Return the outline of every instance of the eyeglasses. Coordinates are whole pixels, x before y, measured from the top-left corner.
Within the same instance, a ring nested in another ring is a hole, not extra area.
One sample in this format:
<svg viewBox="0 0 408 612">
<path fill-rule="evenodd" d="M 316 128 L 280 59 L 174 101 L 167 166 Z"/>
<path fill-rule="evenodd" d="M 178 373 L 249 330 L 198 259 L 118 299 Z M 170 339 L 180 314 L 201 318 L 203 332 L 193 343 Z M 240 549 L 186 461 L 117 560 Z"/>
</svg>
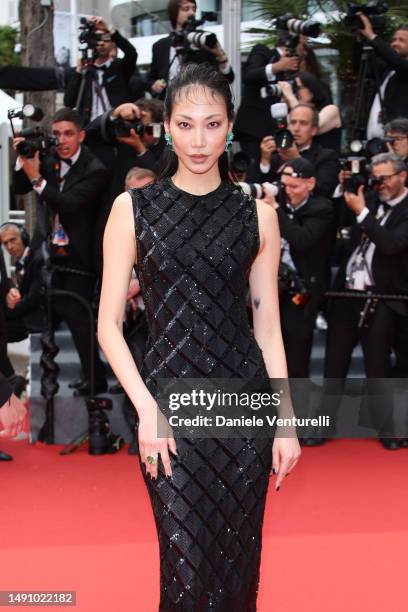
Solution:
<svg viewBox="0 0 408 612">
<path fill-rule="evenodd" d="M 407 139 L 408 137 L 408 136 L 392 136 L 388 138 L 390 138 L 390 142 L 400 142 Z"/>
<path fill-rule="evenodd" d="M 375 176 L 372 177 L 372 184 L 379 184 L 386 181 L 388 182 L 390 178 L 396 176 L 400 174 L 399 172 L 396 172 L 389 175 L 385 175 Z"/>
</svg>

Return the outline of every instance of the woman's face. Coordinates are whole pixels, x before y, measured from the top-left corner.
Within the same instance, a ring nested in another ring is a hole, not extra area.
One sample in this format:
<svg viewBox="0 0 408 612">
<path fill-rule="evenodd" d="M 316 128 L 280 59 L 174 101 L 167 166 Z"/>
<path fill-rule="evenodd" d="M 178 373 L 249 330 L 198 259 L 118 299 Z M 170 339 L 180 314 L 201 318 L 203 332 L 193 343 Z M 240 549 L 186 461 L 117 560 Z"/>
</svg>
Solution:
<svg viewBox="0 0 408 612">
<path fill-rule="evenodd" d="M 298 76 L 296 79 L 297 89 L 298 89 L 297 96 L 300 102 L 303 103 L 313 103 L 313 94 L 308 88 L 303 85 L 301 80 Z"/>
<path fill-rule="evenodd" d="M 232 129 L 232 123 L 228 119 L 225 102 L 223 98 L 206 87 L 198 86 L 192 86 L 179 92 L 174 103 L 171 117 L 169 121 L 165 121 L 165 131 L 171 134 L 173 142 L 173 148 L 181 164 L 193 174 L 204 174 L 210 171 L 217 163 L 224 150 L 228 131 Z"/>
</svg>

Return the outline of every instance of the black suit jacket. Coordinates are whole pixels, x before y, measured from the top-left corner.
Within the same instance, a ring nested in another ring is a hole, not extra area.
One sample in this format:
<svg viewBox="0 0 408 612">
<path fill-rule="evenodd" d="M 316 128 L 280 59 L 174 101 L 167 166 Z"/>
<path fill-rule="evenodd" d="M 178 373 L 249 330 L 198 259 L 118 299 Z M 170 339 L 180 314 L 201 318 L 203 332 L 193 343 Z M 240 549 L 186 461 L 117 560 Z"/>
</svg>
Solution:
<svg viewBox="0 0 408 612">
<path fill-rule="evenodd" d="M 0 407 L 11 397 L 12 393 L 12 389 L 9 384 L 6 378 L 0 372 Z"/>
<path fill-rule="evenodd" d="M 167 36 L 155 42 L 152 48 L 152 62 L 147 79 L 149 91 L 156 80 L 161 79 L 168 81 L 170 64 L 170 36 Z M 214 54 L 204 49 L 201 49 L 191 54 L 187 54 L 185 58 L 185 63 L 196 63 L 200 64 L 205 62 L 209 63 L 218 69 L 218 64 Z M 232 69 L 224 76 L 231 84 L 234 79 L 234 73 Z M 151 91 L 154 96 L 164 100 L 166 91 L 166 87 L 160 96 Z"/>
<path fill-rule="evenodd" d="M 273 134 L 274 128 L 270 110 L 271 104 L 280 100 L 269 97 L 263 99 L 260 95 L 260 89 L 269 83 L 266 77 L 265 68 L 268 64 L 277 62 L 280 58 L 279 52 L 275 49 L 271 49 L 262 43 L 254 46 L 249 55 L 242 71 L 242 81 L 244 86 L 241 104 L 238 110 L 234 125 L 234 131 L 237 135 L 240 133 L 246 134 L 261 139 L 265 136 Z M 277 78 L 275 82 L 280 79 L 277 73 Z"/>
<path fill-rule="evenodd" d="M 44 263 L 41 250 L 40 248 L 35 250 L 30 250 L 24 261 L 24 273 L 20 284 L 18 288 L 21 295 L 21 299 L 15 307 L 7 310 L 7 319 L 11 320 L 24 319 L 27 328 L 31 331 L 36 331 L 44 328 L 44 316 L 40 309 L 42 298 L 42 288 L 43 284 L 42 275 L 42 270 Z"/>
<path fill-rule="evenodd" d="M 69 238 L 72 255 L 69 259 L 69 264 L 85 271 L 90 271 L 94 270 L 93 254 L 94 228 L 98 209 L 103 204 L 104 192 L 108 178 L 108 172 L 99 160 L 88 150 L 86 146 L 82 145 L 79 158 L 66 175 L 62 191 L 59 191 L 57 178 L 55 158 L 51 156 L 46 159 L 41 168 L 41 174 L 48 181 L 39 199 L 54 213 L 58 213 L 61 223 Z M 14 173 L 14 181 L 16 194 L 23 194 L 33 189 L 24 172 L 21 170 Z M 34 243 L 33 248 L 37 247 Z"/>
<path fill-rule="evenodd" d="M 123 103 L 132 101 L 132 94 L 129 86 L 129 82 L 135 71 L 137 58 L 137 52 L 133 45 L 117 31 L 112 36 L 112 40 L 124 53 L 123 58 L 114 60 L 110 65 L 103 73 L 103 82 L 111 108 L 115 107 Z M 73 108 L 75 107 L 81 83 L 81 75 L 74 68 L 69 78 L 64 98 L 64 102 L 65 106 Z M 85 90 L 84 99 L 82 106 L 82 114 L 86 125 L 89 122 L 92 108 L 92 88 L 90 80 Z"/>
<path fill-rule="evenodd" d="M 5 354 L 6 350 L 7 338 L 7 330 L 5 314 L 6 302 L 6 296 L 11 286 L 7 273 L 2 249 L 0 246 L 0 342 L 3 346 Z M 8 400 L 12 393 L 12 390 L 8 383 L 6 378 L 0 372 L 0 407 Z"/>
<path fill-rule="evenodd" d="M 369 44 L 374 48 L 376 55 L 376 64 L 381 83 L 390 70 L 394 70 L 395 74 L 390 79 L 387 84 L 384 95 L 384 99 L 385 123 L 398 117 L 404 117 L 408 118 L 408 60 L 404 59 L 398 54 L 383 40 L 377 36 L 371 41 L 364 44 Z M 359 65 L 361 59 L 362 43 L 358 43 L 354 46 L 353 53 L 353 63 L 356 70 Z"/>
<path fill-rule="evenodd" d="M 323 197 L 311 196 L 304 206 L 292 212 L 284 205 L 278 207 L 277 212 L 281 236 L 288 241 L 290 254 L 297 271 L 306 283 L 310 291 L 316 296 L 320 296 L 327 289 L 329 260 L 333 244 L 332 237 L 334 221 L 334 209 L 331 201 Z M 288 215 L 293 213 L 293 219 Z"/>
<path fill-rule="evenodd" d="M 340 169 L 340 164 L 338 155 L 334 150 L 322 148 L 317 142 L 312 142 L 310 148 L 301 152 L 300 155 L 312 163 L 315 167 L 316 185 L 314 192 L 317 195 L 329 198 L 331 197 L 338 183 L 338 176 Z M 257 170 L 259 172 L 256 178 L 261 182 L 268 181 L 276 181 L 280 179 L 279 171 L 284 162 L 282 161 L 277 152 L 273 152 L 271 159 L 271 166 L 270 171 L 266 174 L 262 174 L 258 165 Z"/>
<path fill-rule="evenodd" d="M 348 261 L 352 253 L 359 243 L 363 231 L 376 246 L 372 262 L 372 274 L 377 291 L 385 293 L 399 293 L 408 294 L 408 196 L 401 202 L 393 207 L 383 227 L 375 217 L 380 201 L 371 193 L 367 198 L 367 206 L 370 211 L 362 222 L 354 226 L 348 248 L 345 250 L 342 262 L 334 283 L 334 290 L 343 290 L 345 286 L 346 269 Z M 401 302 L 392 301 L 386 302 L 389 307 L 401 314 L 408 315 L 408 306 Z"/>
</svg>

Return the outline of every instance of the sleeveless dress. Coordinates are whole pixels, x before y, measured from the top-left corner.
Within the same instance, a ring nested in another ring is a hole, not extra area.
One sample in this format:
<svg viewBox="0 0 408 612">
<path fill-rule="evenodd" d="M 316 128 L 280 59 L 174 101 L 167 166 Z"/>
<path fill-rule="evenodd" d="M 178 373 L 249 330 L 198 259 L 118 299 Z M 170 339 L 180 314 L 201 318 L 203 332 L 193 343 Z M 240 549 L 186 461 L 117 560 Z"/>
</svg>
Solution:
<svg viewBox="0 0 408 612">
<path fill-rule="evenodd" d="M 181 377 L 268 378 L 263 356 L 250 328 L 246 308 L 247 280 L 251 264 L 259 249 L 259 235 L 256 203 L 233 184 L 223 183 L 215 190 L 203 196 L 192 195 L 176 187 L 169 177 L 143 188 L 131 190 L 137 242 L 137 271 L 146 310 L 148 337 L 141 374 L 150 392 L 155 396 L 155 378 Z M 159 457 L 157 480 L 152 480 L 141 467 L 152 505 L 158 535 L 160 555 L 160 612 L 252 612 L 256 610 L 264 509 L 272 458 L 272 439 L 198 439 L 176 438 L 177 456 L 170 452 L 173 479 L 166 479 Z"/>
</svg>

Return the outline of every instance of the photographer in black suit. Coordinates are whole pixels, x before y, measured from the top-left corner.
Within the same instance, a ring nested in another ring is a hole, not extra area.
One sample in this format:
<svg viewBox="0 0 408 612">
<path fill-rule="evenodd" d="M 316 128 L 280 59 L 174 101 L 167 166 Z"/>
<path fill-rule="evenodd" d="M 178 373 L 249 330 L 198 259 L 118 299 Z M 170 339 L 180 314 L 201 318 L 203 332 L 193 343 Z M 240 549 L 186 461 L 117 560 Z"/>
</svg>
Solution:
<svg viewBox="0 0 408 612">
<path fill-rule="evenodd" d="M 380 137 L 384 135 L 384 123 L 399 117 L 408 117 L 408 106 L 406 102 L 408 95 L 408 27 L 400 27 L 395 31 L 390 46 L 375 33 L 368 17 L 362 13 L 359 13 L 360 20 L 364 25 L 363 29 L 358 30 L 358 34 L 362 36 L 373 48 L 376 56 L 376 68 L 380 77 L 380 86 L 375 95 L 369 114 L 367 126 L 367 138 Z M 355 44 L 353 62 L 356 67 L 359 66 L 363 43 Z M 383 102 L 383 116 L 381 116 L 381 108 L 380 95 Z"/>
<path fill-rule="evenodd" d="M 44 263 L 40 249 L 34 250 L 30 249 L 30 238 L 26 230 L 15 223 L 7 222 L 0 226 L 0 241 L 10 255 L 14 259 L 15 271 L 12 279 L 14 287 L 7 293 L 7 308 L 6 313 L 8 342 L 17 342 L 27 337 L 28 333 L 41 331 L 45 328 L 44 312 L 41 308 L 42 302 L 42 270 Z"/>
<path fill-rule="evenodd" d="M 261 98 L 261 89 L 269 84 L 274 84 L 283 79 L 284 71 L 296 71 L 299 66 L 299 58 L 295 56 L 288 56 L 288 49 L 285 45 L 285 41 L 282 37 L 278 42 L 277 48 L 271 49 L 263 44 L 256 44 L 251 51 L 243 68 L 242 75 L 242 81 L 244 86 L 242 100 L 234 124 L 234 133 L 236 138 L 240 143 L 241 149 L 258 163 L 260 156 L 259 148 L 262 138 L 273 133 L 273 123 L 270 108 L 272 103 L 277 100 L 270 97 Z"/>
<path fill-rule="evenodd" d="M 2 249 L 0 247 L 0 437 L 5 436 L 15 437 L 22 429 L 24 423 L 26 411 L 25 407 L 13 392 L 13 386 L 12 379 L 14 375 L 14 370 L 12 365 L 7 356 L 7 326 L 4 312 L 6 307 L 6 299 L 7 295 L 10 290 L 10 282 L 8 278 Z M 12 461 L 12 456 L 0 450 L 0 461 Z"/>
<path fill-rule="evenodd" d="M 155 99 L 142 99 L 132 103 L 128 103 L 121 105 L 99 117 L 89 125 L 86 131 L 86 142 L 107 168 L 111 168 L 111 176 L 104 204 L 99 210 L 96 225 L 95 255 L 98 271 L 102 272 L 102 242 L 103 234 L 113 201 L 123 190 L 127 173 L 131 168 L 138 167 L 142 169 L 147 169 L 157 174 L 159 170 L 159 162 L 165 147 L 163 124 L 163 101 Z"/>
<path fill-rule="evenodd" d="M 179 71 L 181 66 L 190 63 L 210 63 L 224 75 L 230 84 L 234 81 L 234 73 L 225 53 L 218 41 L 215 48 L 201 47 L 197 50 L 189 50 L 185 53 L 177 54 L 176 48 L 171 45 L 171 34 L 155 42 L 152 48 L 152 61 L 148 77 L 149 89 L 154 96 L 164 99 L 167 84 Z M 167 8 L 169 19 L 174 31 L 179 32 L 189 18 L 195 17 L 197 8 L 195 0 L 170 0 Z"/>
<path fill-rule="evenodd" d="M 79 114 L 71 109 L 63 108 L 56 113 L 52 125 L 52 131 L 57 140 L 56 155 L 50 154 L 40 161 L 38 152 L 31 158 L 18 156 L 14 176 L 15 192 L 23 194 L 34 188 L 44 206 L 45 217 L 49 228 L 51 262 L 60 268 L 53 276 L 53 288 L 76 292 L 91 304 L 93 298 L 95 281 L 93 254 L 95 221 L 107 182 L 108 172 L 102 164 L 82 143 L 85 137 Z M 87 378 L 89 376 L 91 355 L 89 349 L 90 330 L 87 315 L 81 305 L 68 298 L 58 298 L 54 300 L 56 319 L 65 320 L 70 330 L 81 361 L 82 370 Z M 97 392 L 104 392 L 107 387 L 104 367 L 95 349 L 95 379 Z M 89 394 L 89 384 L 87 380 L 77 392 L 83 396 Z M 22 139 L 18 137 L 13 144 L 17 146 Z"/>
<path fill-rule="evenodd" d="M 289 377 L 308 378 L 310 360 L 315 322 L 324 292 L 327 288 L 327 267 L 332 246 L 331 236 L 334 219 L 334 209 L 329 199 L 314 194 L 316 180 L 313 165 L 308 161 L 300 157 L 285 164 L 281 173 L 281 183 L 284 191 L 279 197 L 279 203 L 275 200 L 269 201 L 277 211 L 282 241 L 281 248 L 281 265 L 279 273 L 281 325 L 287 360 Z"/>
<path fill-rule="evenodd" d="M 334 150 L 324 148 L 313 140 L 317 133 L 319 121 L 319 113 L 311 104 L 301 103 L 294 107 L 291 111 L 288 118 L 288 129 L 292 133 L 294 141 L 292 145 L 286 148 L 277 149 L 275 141 L 272 136 L 265 137 L 261 143 L 261 157 L 259 167 L 260 172 L 258 176 L 259 182 L 278 180 L 281 168 L 289 161 L 299 158 L 307 159 L 315 168 L 316 185 L 314 190 L 315 194 L 330 198 L 333 194 L 338 181 L 338 175 L 340 168 L 338 156 Z"/>
<path fill-rule="evenodd" d="M 108 169 L 112 170 L 110 186 L 111 190 L 109 199 L 111 203 L 122 191 L 127 172 L 134 166 L 149 169 L 158 174 L 159 169 L 159 161 L 165 146 L 163 123 L 163 104 L 161 100 L 144 98 L 132 103 L 122 104 L 98 117 L 86 129 L 86 144 Z"/>
<path fill-rule="evenodd" d="M 371 291 L 386 294 L 408 294 L 408 190 L 405 185 L 407 170 L 405 163 L 395 154 L 387 153 L 374 156 L 371 162 L 371 172 L 375 182 L 374 190 L 365 195 L 363 186 L 359 188 L 357 195 L 345 192 L 344 197 L 347 205 L 356 216 L 356 226 L 334 284 L 334 291 Z M 379 433 L 383 446 L 389 450 L 399 449 L 398 441 L 393 438 L 392 404 L 387 397 L 387 388 L 381 380 L 389 377 L 391 371 L 390 356 L 395 327 L 408 317 L 408 303 L 401 301 L 379 301 L 361 322 L 362 313 L 366 304 L 366 298 L 357 299 L 337 298 L 333 299 L 329 309 L 324 378 L 344 380 L 348 371 L 353 349 L 358 342 L 362 344 L 366 377 L 378 386 L 375 390 L 377 397 L 386 399 L 372 408 L 372 421 Z M 326 407 L 326 413 L 336 414 L 335 397 L 341 398 L 341 384 L 333 380 L 330 392 L 330 406 Z"/>
<path fill-rule="evenodd" d="M 137 58 L 137 51 L 130 42 L 120 34 L 118 30 L 110 29 L 104 20 L 98 17 L 91 18 L 96 27 L 96 34 L 102 38 L 96 43 L 97 56 L 91 68 L 91 77 L 87 81 L 82 102 L 79 109 L 83 118 L 83 124 L 85 125 L 109 109 L 125 102 L 131 102 L 131 90 L 129 86 L 129 82 L 135 71 Z M 78 59 L 77 69 L 73 71 L 68 81 L 64 99 L 65 106 L 72 108 L 76 107 L 83 72 L 85 68 L 81 59 Z M 112 57 L 114 45 L 123 51 L 124 55 L 121 59 Z"/>
</svg>

